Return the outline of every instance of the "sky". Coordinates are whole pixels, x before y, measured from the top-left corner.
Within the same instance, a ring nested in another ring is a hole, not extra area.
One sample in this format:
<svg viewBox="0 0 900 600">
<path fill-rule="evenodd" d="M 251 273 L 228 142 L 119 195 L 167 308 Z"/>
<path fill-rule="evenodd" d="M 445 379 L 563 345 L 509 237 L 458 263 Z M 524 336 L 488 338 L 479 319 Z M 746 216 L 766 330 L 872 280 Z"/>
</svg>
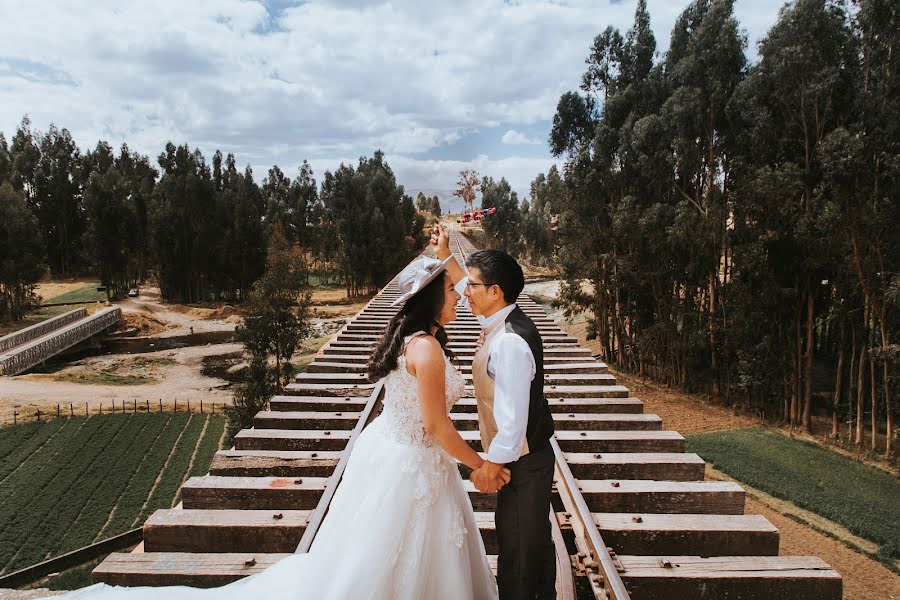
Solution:
<svg viewBox="0 0 900 600">
<path fill-rule="evenodd" d="M 461 169 L 470 168 L 496 179 L 506 177 L 523 198 L 535 176 L 558 161 L 550 155 L 547 140 L 559 95 L 578 87 L 591 40 L 611 24 L 624 33 L 631 25 L 637 0 L 433 1 L 164 0 L 123 2 L 115 0 L 0 1 L 0 130 L 10 139 L 26 113 L 37 131 L 46 131 L 51 123 L 70 131 L 83 152 L 102 139 L 117 147 L 123 143 L 155 160 L 168 141 L 199 148 L 209 159 L 216 149 L 235 155 L 238 165 L 251 165 L 259 182 L 274 163 L 292 178 L 303 159 L 309 161 L 319 182 L 323 173 L 381 149 L 405 190 L 450 199 Z M 757 43 L 775 21 L 783 0 L 736 0 L 735 13 L 748 41 L 747 56 L 755 62 Z M 669 32 L 687 0 L 649 0 L 648 5 L 659 54 L 668 48 Z"/>
</svg>

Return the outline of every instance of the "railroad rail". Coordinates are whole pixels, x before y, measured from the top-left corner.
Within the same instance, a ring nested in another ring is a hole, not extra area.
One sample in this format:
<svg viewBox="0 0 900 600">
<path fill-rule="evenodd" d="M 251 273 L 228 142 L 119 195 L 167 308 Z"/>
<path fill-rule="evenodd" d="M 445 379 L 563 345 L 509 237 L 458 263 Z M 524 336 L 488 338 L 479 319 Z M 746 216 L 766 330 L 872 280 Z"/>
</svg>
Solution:
<svg viewBox="0 0 900 600">
<path fill-rule="evenodd" d="M 103 309 L 87 317 L 85 309 L 77 309 L 5 337 L 0 342 L 6 341 L 7 347 L 0 356 L 0 375 L 15 376 L 35 366 L 116 324 L 121 320 L 121 309 L 116 306 Z"/>
<path fill-rule="evenodd" d="M 545 390 L 557 429 L 552 443 L 557 461 L 552 507 L 548 507 L 557 551 L 559 599 L 643 600 L 653 598 L 784 598 L 829 600 L 841 598 L 841 577 L 817 557 L 778 556 L 779 531 L 761 516 L 744 515 L 744 490 L 734 483 L 704 481 L 704 460 L 684 451 L 684 438 L 675 431 L 663 431 L 660 417 L 643 413 L 643 403 L 617 382 L 606 366 L 556 324 L 539 305 L 523 294 L 517 302 L 539 327 L 544 343 Z M 170 585 L 217 586 L 259 572 L 289 554 L 308 550 L 338 484 L 355 438 L 377 413 L 384 385 L 366 381 L 365 366 L 369 353 L 397 309 L 389 305 L 399 292 L 394 279 L 323 347 L 307 369 L 254 418 L 254 427 L 236 433 L 233 449 L 217 452 L 208 475 L 190 478 L 182 487 L 182 505 L 154 513 L 144 525 L 144 543 L 133 553 L 113 553 L 92 572 L 95 580 L 120 585 Z M 467 393 L 454 407 L 450 416 L 468 444 L 482 452 L 470 368 L 480 327 L 469 311 L 459 310 L 457 320 L 446 328 L 460 369 L 467 378 Z M 481 493 L 464 481 L 492 565 L 496 565 L 497 542 L 493 519 L 495 495 Z M 455 230 L 450 235 L 459 261 L 474 248 Z"/>
</svg>

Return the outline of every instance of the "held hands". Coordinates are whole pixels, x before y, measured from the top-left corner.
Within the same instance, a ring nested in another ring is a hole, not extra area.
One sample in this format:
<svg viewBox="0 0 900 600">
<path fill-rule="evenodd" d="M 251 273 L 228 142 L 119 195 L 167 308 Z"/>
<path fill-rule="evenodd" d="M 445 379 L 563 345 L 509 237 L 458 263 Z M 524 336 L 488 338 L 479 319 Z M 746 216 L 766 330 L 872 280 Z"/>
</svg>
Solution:
<svg viewBox="0 0 900 600">
<path fill-rule="evenodd" d="M 451 254 L 449 246 L 449 235 L 446 227 L 439 225 L 435 225 L 432 229 L 430 239 L 430 244 L 436 248 L 436 253 L 438 258 L 443 260 Z"/>
<path fill-rule="evenodd" d="M 488 461 L 486 461 L 479 467 L 471 472 L 470 479 L 477 489 L 483 493 L 495 493 L 510 481 L 511 475 L 510 470 L 502 465 Z"/>
</svg>

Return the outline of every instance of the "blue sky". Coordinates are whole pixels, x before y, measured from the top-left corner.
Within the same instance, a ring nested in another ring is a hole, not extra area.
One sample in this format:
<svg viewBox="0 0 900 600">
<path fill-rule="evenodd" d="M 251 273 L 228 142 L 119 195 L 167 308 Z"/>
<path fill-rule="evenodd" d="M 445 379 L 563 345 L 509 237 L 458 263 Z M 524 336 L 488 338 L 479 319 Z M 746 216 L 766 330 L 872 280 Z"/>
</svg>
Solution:
<svg viewBox="0 0 900 600">
<path fill-rule="evenodd" d="M 70 129 L 83 152 L 102 138 L 115 146 L 124 142 L 155 159 L 168 140 L 198 147 L 209 157 L 216 149 L 234 153 L 240 165 L 251 164 L 259 181 L 273 163 L 292 176 L 303 159 L 309 159 L 319 180 L 323 172 L 381 148 L 405 188 L 450 196 L 459 170 L 470 167 L 495 178 L 505 177 L 523 195 L 532 179 L 555 163 L 547 148 L 547 138 L 557 100 L 564 91 L 577 88 L 592 38 L 610 24 L 625 32 L 632 23 L 636 1 L 490 1 L 418 2 L 249 0 L 124 2 L 96 0 L 46 2 L 0 0 L 0 128 L 9 140 L 26 112 L 38 131 L 52 124 Z M 748 40 L 748 56 L 755 61 L 757 43 L 776 20 L 782 1 L 738 0 L 734 9 Z M 659 52 L 665 53 L 672 24 L 688 2 L 650 0 L 649 9 Z"/>
</svg>

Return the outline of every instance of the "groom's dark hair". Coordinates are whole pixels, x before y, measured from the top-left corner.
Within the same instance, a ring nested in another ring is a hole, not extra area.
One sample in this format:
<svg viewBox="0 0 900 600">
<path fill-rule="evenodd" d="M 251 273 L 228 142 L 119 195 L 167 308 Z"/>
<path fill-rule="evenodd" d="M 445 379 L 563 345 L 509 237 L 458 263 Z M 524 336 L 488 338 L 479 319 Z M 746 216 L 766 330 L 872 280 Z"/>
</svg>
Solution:
<svg viewBox="0 0 900 600">
<path fill-rule="evenodd" d="M 467 267 L 479 269 L 483 282 L 497 284 L 503 292 L 504 299 L 510 304 L 515 302 L 524 287 L 524 276 L 521 267 L 513 257 L 501 251 L 491 249 L 478 251 L 470 255 L 466 261 Z"/>
</svg>

